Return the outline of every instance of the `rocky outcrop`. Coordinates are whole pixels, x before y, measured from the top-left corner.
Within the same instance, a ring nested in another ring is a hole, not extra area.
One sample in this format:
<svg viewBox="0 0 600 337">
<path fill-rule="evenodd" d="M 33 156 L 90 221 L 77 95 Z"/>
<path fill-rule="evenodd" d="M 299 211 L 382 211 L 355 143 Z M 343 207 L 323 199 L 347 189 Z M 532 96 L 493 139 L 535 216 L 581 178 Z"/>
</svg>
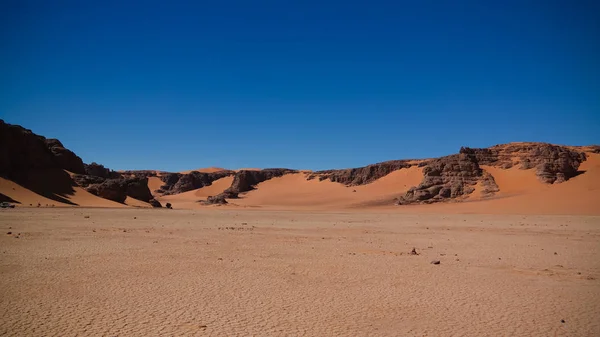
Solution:
<svg viewBox="0 0 600 337">
<path fill-rule="evenodd" d="M 364 167 L 348 169 L 318 171 L 307 175 L 307 180 L 318 178 L 321 181 L 326 179 L 349 186 L 353 186 L 367 184 L 387 175 L 394 171 L 415 165 L 412 161 L 404 160 L 395 160 L 369 165 Z"/>
<path fill-rule="evenodd" d="M 85 188 L 89 187 L 91 185 L 103 183 L 103 182 L 107 179 L 102 177 L 89 175 L 84 175 L 76 174 L 72 176 L 73 181 L 79 186 Z"/>
<path fill-rule="evenodd" d="M 216 196 L 209 196 L 206 200 L 201 202 L 208 205 L 214 205 L 212 204 L 220 205 L 227 204 L 226 198 L 224 194 L 220 194 Z"/>
<path fill-rule="evenodd" d="M 563 182 L 577 175 L 580 164 L 587 159 L 584 152 L 575 150 L 569 147 L 542 143 L 514 143 L 510 144 L 499 145 L 483 149 L 461 148 L 460 153 L 470 154 L 474 156 L 480 165 L 486 165 L 504 168 L 508 168 L 519 165 L 520 169 L 535 169 L 537 175 L 540 180 L 546 183 L 558 183 Z"/>
<path fill-rule="evenodd" d="M 259 171 L 249 170 L 242 170 L 237 172 L 230 187 L 224 191 L 221 195 L 227 198 L 237 198 L 239 193 L 241 193 L 253 190 L 257 184 L 276 177 L 280 177 L 286 174 L 295 173 L 299 171 L 281 168 L 274 168 L 272 169 L 264 169 Z"/>
<path fill-rule="evenodd" d="M 158 176 L 158 175 L 157 171 L 149 170 L 127 170 L 125 171 L 120 171 L 119 174 L 124 177 L 132 177 L 143 178 L 154 177 Z"/>
<path fill-rule="evenodd" d="M 430 160 L 426 163 L 423 169 L 424 178 L 420 185 L 411 188 L 398 200 L 398 204 L 425 203 L 431 203 L 451 199 L 455 199 L 472 193 L 475 189 L 475 185 L 480 182 L 486 186 L 485 190 L 490 194 L 494 193 L 498 188 L 492 176 L 485 173 L 479 166 L 476 156 L 472 154 L 460 153 L 460 154 L 448 156 Z"/>
<path fill-rule="evenodd" d="M 154 198 L 151 193 L 148 187 L 148 178 L 128 178 L 124 179 L 126 183 L 127 188 L 126 189 L 127 196 L 131 197 L 135 199 L 143 201 L 148 202 Z"/>
<path fill-rule="evenodd" d="M 178 173 L 168 173 L 161 175 L 161 180 L 165 183 L 157 192 L 167 195 L 177 194 L 211 185 L 213 181 L 235 174 L 235 171 L 221 171 L 210 173 L 206 173 L 195 171 L 186 174 Z"/>
<path fill-rule="evenodd" d="M 159 201 L 155 199 L 151 199 L 149 202 L 150 205 L 155 208 L 161 208 L 162 206 L 162 205 Z"/>
<path fill-rule="evenodd" d="M 121 175 L 117 172 L 116 172 L 104 167 L 103 165 L 93 162 L 90 164 L 84 164 L 85 170 L 85 174 L 90 176 L 99 177 L 107 179 L 116 179 L 121 178 Z"/>
<path fill-rule="evenodd" d="M 463 198 L 472 193 L 479 182 L 481 186 L 481 197 L 489 197 L 500 190 L 492 175 L 482 169 L 480 165 L 491 166 L 506 169 L 516 166 L 525 170 L 534 169 L 537 176 L 542 182 L 551 184 L 563 182 L 579 174 L 578 169 L 581 163 L 587 159 L 585 153 L 572 147 L 560 146 L 542 143 L 513 143 L 484 148 L 461 148 L 458 154 L 430 160 L 423 162 L 423 180 L 419 186 L 413 187 L 397 200 L 397 204 L 430 203 Z"/>
<path fill-rule="evenodd" d="M 85 173 L 84 163 L 81 158 L 77 156 L 74 152 L 65 148 L 61 142 L 57 139 L 46 139 L 45 141 L 46 145 L 50 150 L 54 156 L 54 159 L 60 168 L 65 169 L 73 173 L 77 173 L 81 174 Z"/>
<path fill-rule="evenodd" d="M 121 203 L 124 203 L 128 196 L 141 201 L 148 202 L 153 199 L 153 197 L 150 192 L 147 185 L 148 183 L 147 178 L 123 178 L 121 179 L 107 179 L 100 183 L 98 183 L 87 186 L 86 190 L 91 193 L 100 197 Z"/>
<path fill-rule="evenodd" d="M 86 189 L 89 192 L 97 196 L 120 203 L 124 203 L 126 199 L 127 195 L 127 185 L 123 179 L 107 179 L 101 183 L 88 186 Z"/>
<path fill-rule="evenodd" d="M 59 141 L 45 138 L 36 134 L 29 130 L 17 125 L 12 125 L 0 120 L 0 175 L 14 181 L 21 183 L 26 182 L 28 172 L 32 170 L 47 169 L 63 169 L 71 171 L 75 173 L 84 173 L 82 160 L 72 152 L 66 149 Z"/>
</svg>

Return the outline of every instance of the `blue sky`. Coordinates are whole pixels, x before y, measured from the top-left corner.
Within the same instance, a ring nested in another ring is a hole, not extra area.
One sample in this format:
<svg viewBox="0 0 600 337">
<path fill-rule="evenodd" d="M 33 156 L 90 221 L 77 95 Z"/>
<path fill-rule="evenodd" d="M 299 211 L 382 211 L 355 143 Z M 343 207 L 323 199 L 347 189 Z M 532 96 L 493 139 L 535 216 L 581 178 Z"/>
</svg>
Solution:
<svg viewBox="0 0 600 337">
<path fill-rule="evenodd" d="M 314 169 L 354 167 L 391 159 L 434 157 L 458 152 L 460 146 L 482 147 L 513 141 L 539 141 L 577 145 L 600 143 L 600 2 L 592 1 L 189 1 L 44 1 L 8 0 L 0 3 L 0 117 L 9 123 L 20 124 L 44 136 L 58 138 L 87 162 L 96 161 L 114 169 L 158 169 L 174 171 L 210 166 L 238 167 L 283 167 Z"/>
</svg>

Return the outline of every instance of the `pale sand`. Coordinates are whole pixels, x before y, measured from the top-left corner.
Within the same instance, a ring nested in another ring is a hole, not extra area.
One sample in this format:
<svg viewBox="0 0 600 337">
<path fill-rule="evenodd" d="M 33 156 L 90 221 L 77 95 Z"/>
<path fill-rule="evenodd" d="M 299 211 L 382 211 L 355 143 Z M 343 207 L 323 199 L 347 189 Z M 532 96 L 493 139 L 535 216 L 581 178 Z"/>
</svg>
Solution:
<svg viewBox="0 0 600 337">
<path fill-rule="evenodd" d="M 335 213 L 217 210 L 193 211 L 154 209 L 19 208 L 0 210 L 0 334 L 11 336 L 237 336 L 303 335 L 310 336 L 600 336 L 600 217 L 577 216 L 450 215 L 344 212 Z M 421 255 L 408 255 L 413 246 Z M 440 265 L 429 264 L 434 259 L 442 261 Z"/>
</svg>

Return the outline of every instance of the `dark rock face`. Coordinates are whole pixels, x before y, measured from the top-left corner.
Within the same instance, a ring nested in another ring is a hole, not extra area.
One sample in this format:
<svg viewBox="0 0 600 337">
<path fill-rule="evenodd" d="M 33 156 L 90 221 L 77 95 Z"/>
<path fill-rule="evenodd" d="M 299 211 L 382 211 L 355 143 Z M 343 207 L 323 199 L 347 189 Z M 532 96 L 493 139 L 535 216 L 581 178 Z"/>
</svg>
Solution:
<svg viewBox="0 0 600 337">
<path fill-rule="evenodd" d="M 47 146 L 53 154 L 55 160 L 59 167 L 67 170 L 73 173 L 81 174 L 85 173 L 84 163 L 80 157 L 79 157 L 73 152 L 65 148 L 61 142 L 57 139 L 46 139 L 45 141 Z"/>
<path fill-rule="evenodd" d="M 85 189 L 91 193 L 100 197 L 120 203 L 124 203 L 126 199 L 127 195 L 127 185 L 124 180 L 120 179 L 108 179 L 103 182 L 98 184 L 91 185 Z"/>
<path fill-rule="evenodd" d="M 127 178 L 125 179 L 106 179 L 100 183 L 96 183 L 88 186 L 86 190 L 91 193 L 100 197 L 121 203 L 124 203 L 127 197 L 128 196 L 141 201 L 148 202 L 153 199 L 153 197 L 150 192 L 147 185 L 147 178 Z M 89 177 L 85 178 L 91 180 L 96 178 Z"/>
<path fill-rule="evenodd" d="M 127 187 L 126 190 L 127 195 L 135 199 L 143 201 L 148 202 L 153 199 L 153 197 L 148 187 L 148 178 L 129 178 L 125 179 Z"/>
<path fill-rule="evenodd" d="M 107 179 L 116 179 L 121 178 L 121 175 L 117 172 L 116 172 L 104 167 L 103 165 L 93 162 L 90 164 L 84 164 L 85 170 L 85 174 L 91 176 L 99 177 Z"/>
<path fill-rule="evenodd" d="M 83 173 L 83 165 L 81 158 L 77 157 L 74 153 L 64 148 L 62 144 L 56 140 L 50 140 L 36 134 L 29 130 L 17 125 L 12 125 L 0 120 L 0 175 L 17 182 L 22 182 L 26 181 L 28 171 L 39 169 L 65 169 L 77 173 Z"/>
<path fill-rule="evenodd" d="M 72 176 L 72 178 L 74 181 L 78 186 L 86 188 L 90 186 L 90 185 L 103 183 L 106 179 L 106 178 L 96 176 L 88 175 L 83 175 L 77 174 Z"/>
<path fill-rule="evenodd" d="M 280 177 L 286 174 L 292 173 L 296 173 L 299 171 L 294 170 L 278 168 L 272 169 L 265 169 L 258 171 L 241 170 L 235 174 L 233 181 L 231 185 L 226 191 L 236 193 L 240 193 L 249 191 L 253 189 L 255 185 L 265 181 L 276 177 Z"/>
<path fill-rule="evenodd" d="M 326 179 L 349 186 L 353 186 L 367 184 L 389 174 L 394 171 L 404 168 L 410 168 L 413 164 L 405 160 L 394 160 L 366 166 L 365 167 L 348 169 L 319 171 L 312 173 L 307 176 L 307 180 L 317 178 L 321 181 Z"/>
<path fill-rule="evenodd" d="M 210 173 L 206 173 L 195 171 L 193 171 L 187 174 L 175 173 L 169 173 L 161 175 L 161 179 L 165 184 L 158 190 L 165 195 L 169 195 L 181 193 L 192 190 L 211 185 L 213 181 L 229 176 L 233 175 L 235 171 L 222 171 Z"/>
<path fill-rule="evenodd" d="M 160 208 L 162 207 L 161 203 L 157 200 L 155 199 L 151 199 L 149 202 L 150 205 L 155 208 Z"/>
</svg>

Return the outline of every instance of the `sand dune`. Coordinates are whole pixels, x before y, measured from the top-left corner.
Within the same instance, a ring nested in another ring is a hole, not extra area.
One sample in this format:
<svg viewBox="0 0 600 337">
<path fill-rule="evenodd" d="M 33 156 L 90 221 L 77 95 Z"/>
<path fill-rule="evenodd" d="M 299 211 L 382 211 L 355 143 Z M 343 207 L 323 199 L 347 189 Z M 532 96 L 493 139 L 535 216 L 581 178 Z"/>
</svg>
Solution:
<svg viewBox="0 0 600 337">
<path fill-rule="evenodd" d="M 269 180 L 258 185 L 257 189 L 244 194 L 240 200 L 231 200 L 235 205 L 258 207 L 271 207 L 275 206 L 323 208 L 332 207 L 342 208 L 364 206 L 373 206 L 383 204 L 393 205 L 393 198 L 399 196 L 411 187 L 418 184 L 422 178 L 421 168 L 412 167 L 408 169 L 398 170 L 372 183 L 365 185 L 348 187 L 328 180 L 319 181 L 318 179 L 307 180 L 304 173 L 291 174 Z"/>
<path fill-rule="evenodd" d="M 159 177 L 148 177 L 148 187 L 151 193 L 154 195 L 156 190 L 158 190 L 162 185 L 163 187 L 164 183 Z"/>
<path fill-rule="evenodd" d="M 225 168 L 213 167 L 210 167 L 206 168 L 200 168 L 192 170 L 181 171 L 178 173 L 187 174 L 194 171 L 195 171 L 203 173 L 212 173 L 226 170 Z"/>
</svg>

